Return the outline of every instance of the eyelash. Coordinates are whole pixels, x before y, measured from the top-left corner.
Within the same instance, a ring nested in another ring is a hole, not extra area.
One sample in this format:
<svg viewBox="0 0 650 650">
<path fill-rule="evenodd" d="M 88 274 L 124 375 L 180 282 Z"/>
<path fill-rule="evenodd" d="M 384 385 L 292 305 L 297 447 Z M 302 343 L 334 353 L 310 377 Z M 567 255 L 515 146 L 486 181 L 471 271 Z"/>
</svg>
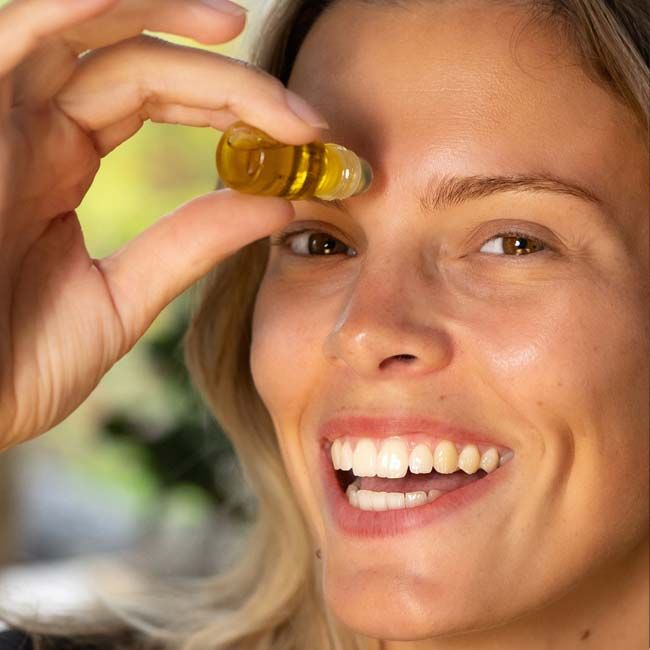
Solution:
<svg viewBox="0 0 650 650">
<path fill-rule="evenodd" d="M 481 248 L 487 243 L 494 239 L 514 237 L 533 240 L 541 244 L 541 248 L 537 251 L 523 255 L 524 257 L 543 252 L 553 250 L 545 241 L 526 232 L 513 230 L 511 231 L 499 232 L 487 239 L 482 243 Z M 337 238 L 324 231 L 312 228 L 303 229 L 281 233 L 270 237 L 270 242 L 272 246 L 279 246 L 289 249 L 289 239 L 304 233 L 311 233 L 327 235 L 338 242 L 343 243 Z M 514 255 L 487 253 L 483 253 L 487 255 L 493 255 L 497 257 L 520 257 L 521 255 Z M 293 254 L 298 257 L 329 257 L 329 255 L 305 255 Z M 356 254 L 350 256 L 355 256 Z"/>
</svg>

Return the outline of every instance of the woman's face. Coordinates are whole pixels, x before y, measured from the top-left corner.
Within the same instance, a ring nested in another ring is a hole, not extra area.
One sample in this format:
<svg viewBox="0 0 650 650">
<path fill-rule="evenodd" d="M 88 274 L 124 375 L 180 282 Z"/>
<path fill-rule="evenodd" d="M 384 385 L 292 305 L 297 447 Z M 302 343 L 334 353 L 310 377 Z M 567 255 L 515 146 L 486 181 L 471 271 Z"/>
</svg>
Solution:
<svg viewBox="0 0 650 650">
<path fill-rule="evenodd" d="M 589 79 L 555 30 L 526 24 L 525 10 L 465 1 L 392 8 L 342 2 L 315 23 L 300 52 L 289 85 L 324 113 L 332 128 L 323 140 L 347 146 L 371 163 L 376 177 L 369 191 L 344 202 L 346 212 L 310 201 L 295 201 L 296 218 L 285 230 L 308 230 L 272 249 L 255 307 L 251 363 L 255 384 L 273 420 L 290 479 L 322 554 L 325 598 L 338 618 L 354 629 L 377 639 L 420 639 L 496 625 L 551 603 L 580 581 L 625 559 L 648 537 L 648 160 L 641 130 L 628 110 L 612 95 Z M 398 434 L 410 445 L 415 431 L 425 440 L 487 444 L 515 452 L 511 461 L 456 493 L 472 494 L 465 500 L 447 492 L 439 502 L 398 511 L 354 511 L 342 493 L 331 498 L 329 445 L 335 436 L 382 438 Z M 593 201 L 543 181 L 485 195 L 433 197 L 443 179 L 470 176 L 546 177 L 585 189 Z M 337 427 L 323 428 L 331 419 L 350 417 Z M 326 232 L 330 242 L 312 237 Z"/>
</svg>

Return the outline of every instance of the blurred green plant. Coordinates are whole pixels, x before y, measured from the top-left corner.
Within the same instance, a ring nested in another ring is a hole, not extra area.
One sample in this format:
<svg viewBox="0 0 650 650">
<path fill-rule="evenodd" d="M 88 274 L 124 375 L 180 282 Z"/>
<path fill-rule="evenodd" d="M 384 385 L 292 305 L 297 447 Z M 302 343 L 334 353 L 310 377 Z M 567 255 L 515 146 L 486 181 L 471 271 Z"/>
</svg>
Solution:
<svg viewBox="0 0 650 650">
<path fill-rule="evenodd" d="M 181 342 L 187 326 L 185 311 L 177 311 L 172 327 L 147 342 L 145 349 L 154 372 L 163 379 L 176 415 L 168 424 L 142 417 L 128 410 L 117 407 L 105 415 L 99 422 L 100 432 L 109 438 L 117 440 L 127 439 L 139 447 L 139 456 L 146 472 L 154 479 L 161 497 L 177 489 L 192 487 L 210 503 L 221 507 L 231 516 L 245 521 L 249 513 L 218 469 L 234 461 L 234 452 L 230 442 L 221 429 L 209 415 L 191 386 L 183 360 Z"/>
</svg>

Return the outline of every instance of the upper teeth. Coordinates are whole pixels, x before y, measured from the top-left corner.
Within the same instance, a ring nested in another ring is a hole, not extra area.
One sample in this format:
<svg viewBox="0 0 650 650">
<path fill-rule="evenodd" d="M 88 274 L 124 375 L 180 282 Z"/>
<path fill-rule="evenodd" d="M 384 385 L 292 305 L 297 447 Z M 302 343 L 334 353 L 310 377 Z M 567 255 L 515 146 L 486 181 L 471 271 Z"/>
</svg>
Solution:
<svg viewBox="0 0 650 650">
<path fill-rule="evenodd" d="M 435 444 L 424 441 L 414 441 L 395 436 L 380 440 L 370 438 L 345 436 L 334 440 L 331 446 L 331 457 L 335 469 L 352 470 L 355 476 L 397 478 L 404 477 L 409 469 L 413 473 L 429 473 L 434 469 L 441 474 L 449 474 L 461 469 L 468 474 L 473 474 L 480 468 L 489 473 L 506 462 L 513 456 L 513 452 L 509 451 L 500 456 L 496 447 L 485 447 L 482 451 L 476 444 L 458 445 L 448 440 L 440 440 Z"/>
</svg>

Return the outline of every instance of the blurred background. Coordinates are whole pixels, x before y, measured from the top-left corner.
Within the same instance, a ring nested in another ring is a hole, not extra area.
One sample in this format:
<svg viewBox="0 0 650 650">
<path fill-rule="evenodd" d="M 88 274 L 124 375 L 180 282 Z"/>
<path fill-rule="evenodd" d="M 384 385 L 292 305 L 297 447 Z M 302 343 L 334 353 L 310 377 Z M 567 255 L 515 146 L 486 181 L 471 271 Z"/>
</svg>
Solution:
<svg viewBox="0 0 650 650">
<path fill-rule="evenodd" d="M 187 323 L 189 297 L 186 293 L 167 307 L 136 346 L 114 366 L 80 408 L 47 434 L 0 455 L 0 604 L 46 611 L 84 605 L 93 582 L 87 567 L 102 571 L 106 581 L 127 584 L 131 578 L 121 567 L 129 562 L 161 575 L 199 576 L 219 570 L 230 563 L 234 547 L 251 522 L 252 507 L 229 442 L 211 419 L 191 389 L 182 359 L 180 340 Z M 91 257 L 99 258 L 109 254 L 179 204 L 213 189 L 217 180 L 214 156 L 221 132 L 211 129 L 147 122 L 134 137 L 104 158 L 95 181 L 78 211 Z M 242 43 L 248 26 L 236 39 L 220 46 L 206 46 L 184 38 L 155 33 L 158 37 L 244 59 Z"/>
</svg>

